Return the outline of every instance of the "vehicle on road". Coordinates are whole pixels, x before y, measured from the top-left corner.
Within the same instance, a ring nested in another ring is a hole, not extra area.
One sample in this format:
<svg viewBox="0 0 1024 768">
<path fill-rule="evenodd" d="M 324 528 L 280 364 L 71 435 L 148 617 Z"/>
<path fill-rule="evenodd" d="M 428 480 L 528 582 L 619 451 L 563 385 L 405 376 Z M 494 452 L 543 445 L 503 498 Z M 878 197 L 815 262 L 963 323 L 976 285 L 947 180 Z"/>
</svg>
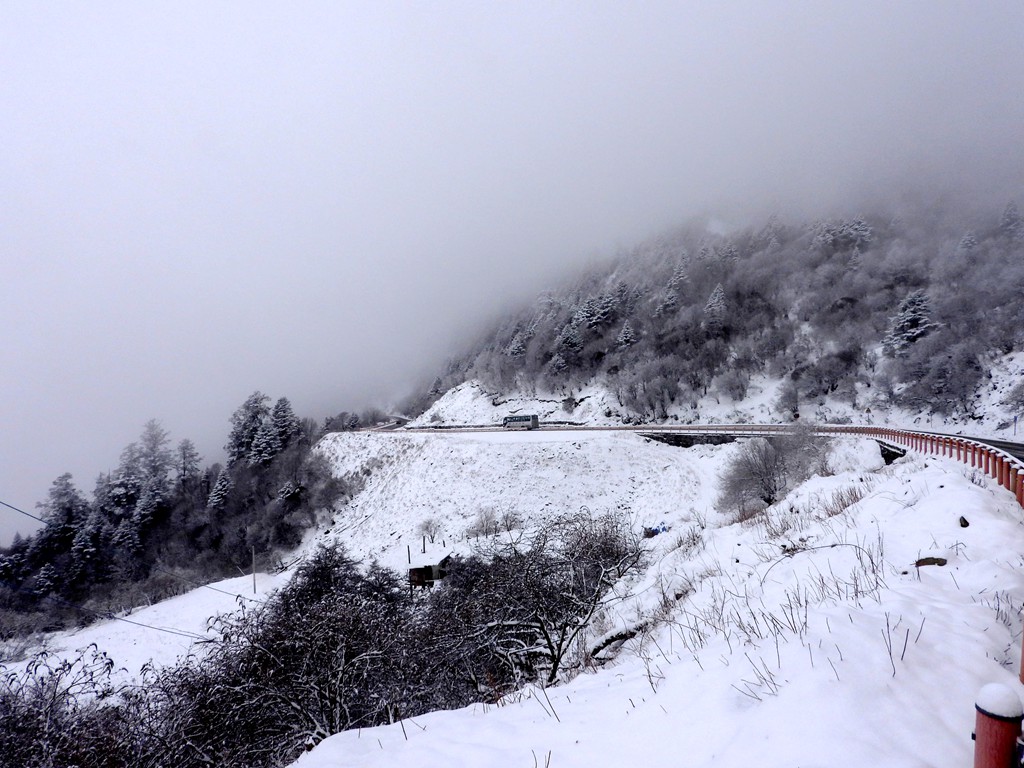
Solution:
<svg viewBox="0 0 1024 768">
<path fill-rule="evenodd" d="M 536 414 L 528 415 L 514 415 L 503 418 L 502 423 L 502 427 L 506 429 L 523 429 L 527 430 L 539 428 L 539 420 Z"/>
</svg>

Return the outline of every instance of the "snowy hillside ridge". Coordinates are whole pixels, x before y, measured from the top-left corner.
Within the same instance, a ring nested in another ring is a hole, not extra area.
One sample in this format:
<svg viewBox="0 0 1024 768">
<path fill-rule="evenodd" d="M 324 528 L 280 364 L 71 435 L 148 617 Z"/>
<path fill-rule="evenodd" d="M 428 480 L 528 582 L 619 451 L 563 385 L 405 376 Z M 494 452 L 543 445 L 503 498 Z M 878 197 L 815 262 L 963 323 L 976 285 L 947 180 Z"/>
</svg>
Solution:
<svg viewBox="0 0 1024 768">
<path fill-rule="evenodd" d="M 581 650 L 582 656 L 616 633 L 624 638 L 614 660 L 553 689 L 528 689 L 497 702 L 331 737 L 294 763 L 299 768 L 328 766 L 551 765 L 566 768 L 635 764 L 708 766 L 832 764 L 892 766 L 962 766 L 971 761 L 975 695 L 984 684 L 998 682 L 1024 693 L 1017 679 L 1024 581 L 1024 524 L 1014 498 L 988 479 L 951 460 L 911 454 L 886 468 L 871 440 L 837 440 L 829 461 L 833 475 L 811 478 L 762 515 L 741 524 L 715 510 L 716 468 L 738 445 L 672 449 L 628 435 L 497 434 L 481 435 L 338 435 L 327 445 L 339 470 L 374 465 L 357 507 L 339 511 L 332 537 L 374 547 L 384 558 L 423 516 L 440 516 L 452 534 L 471 516 L 475 500 L 491 496 L 508 471 L 526 480 L 541 470 L 544 456 L 573 491 L 592 483 L 621 459 L 617 451 L 631 441 L 635 464 L 601 480 L 609 501 L 648 489 L 646 498 L 633 497 L 638 519 L 664 518 L 671 530 L 650 540 L 653 563 L 644 577 L 610 603 Z M 570 495 L 555 479 L 536 478 L 519 499 L 528 515 Z M 625 477 L 631 480 L 627 491 L 613 490 Z M 578 475 L 566 470 L 576 452 Z"/>
<path fill-rule="evenodd" d="M 620 404 L 607 382 L 596 379 L 586 386 L 557 393 L 497 392 L 475 380 L 464 382 L 445 393 L 422 414 L 409 423 L 409 427 L 430 427 L 460 425 L 498 426 L 505 415 L 536 413 L 542 421 L 612 426 L 634 421 L 636 417 Z M 801 405 L 801 420 L 819 423 L 850 423 L 937 431 L 981 437 L 1015 439 L 1014 416 L 1018 416 L 1004 402 L 1011 389 L 1024 378 L 1024 352 L 1015 352 L 993 361 L 990 377 L 984 380 L 975 397 L 979 419 L 959 420 L 910 411 L 871 400 L 869 389 L 863 392 L 864 407 L 856 408 L 837 398 L 827 397 Z M 776 405 L 783 381 L 755 375 L 751 380 L 745 399 L 734 401 L 724 395 L 708 395 L 699 399 L 696 408 L 680 403 L 669 409 L 665 423 L 689 424 L 752 423 L 778 423 L 791 420 L 789 414 L 780 412 Z M 1024 424 L 1018 424 L 1020 437 L 1024 441 Z"/>
<path fill-rule="evenodd" d="M 348 432 L 327 435 L 318 446 L 340 476 L 359 475 L 363 484 L 361 492 L 335 514 L 332 526 L 311 538 L 307 548 L 322 542 L 342 542 L 356 557 L 376 559 L 383 565 L 397 569 L 437 562 L 448 553 L 471 553 L 475 545 L 471 532 L 483 518 L 499 519 L 509 516 L 520 519 L 524 525 L 537 525 L 552 517 L 585 507 L 595 515 L 614 510 L 627 516 L 636 530 L 666 521 L 677 529 L 711 513 L 717 473 L 726 449 L 703 445 L 684 451 L 628 433 L 518 432 L 412 434 Z M 432 537 L 422 532 L 428 522 Z"/>
</svg>

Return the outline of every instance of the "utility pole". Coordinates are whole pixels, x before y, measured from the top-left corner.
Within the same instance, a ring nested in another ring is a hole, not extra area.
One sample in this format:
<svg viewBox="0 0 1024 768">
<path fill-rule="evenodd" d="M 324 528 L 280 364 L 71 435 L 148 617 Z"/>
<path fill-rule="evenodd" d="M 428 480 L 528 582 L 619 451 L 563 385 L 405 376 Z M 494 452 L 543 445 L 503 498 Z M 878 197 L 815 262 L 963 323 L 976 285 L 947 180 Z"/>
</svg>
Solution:
<svg viewBox="0 0 1024 768">
<path fill-rule="evenodd" d="M 252 548 L 252 558 L 253 580 L 253 591 L 255 596 L 257 591 L 256 582 L 256 560 L 255 545 Z"/>
</svg>

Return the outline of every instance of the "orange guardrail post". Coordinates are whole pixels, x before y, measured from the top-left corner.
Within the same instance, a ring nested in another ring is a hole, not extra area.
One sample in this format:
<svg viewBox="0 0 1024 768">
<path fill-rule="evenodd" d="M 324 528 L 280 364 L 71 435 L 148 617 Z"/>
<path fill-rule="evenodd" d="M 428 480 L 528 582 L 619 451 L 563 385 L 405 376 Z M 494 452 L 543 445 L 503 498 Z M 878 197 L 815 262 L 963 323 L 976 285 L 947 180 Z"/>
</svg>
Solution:
<svg viewBox="0 0 1024 768">
<path fill-rule="evenodd" d="M 976 700 L 976 712 L 974 768 L 1010 768 L 1016 763 L 1017 740 L 1021 733 L 1021 723 L 1024 718 L 1024 711 L 1019 696 L 1011 689 L 999 683 L 992 683 L 982 687 Z"/>
</svg>

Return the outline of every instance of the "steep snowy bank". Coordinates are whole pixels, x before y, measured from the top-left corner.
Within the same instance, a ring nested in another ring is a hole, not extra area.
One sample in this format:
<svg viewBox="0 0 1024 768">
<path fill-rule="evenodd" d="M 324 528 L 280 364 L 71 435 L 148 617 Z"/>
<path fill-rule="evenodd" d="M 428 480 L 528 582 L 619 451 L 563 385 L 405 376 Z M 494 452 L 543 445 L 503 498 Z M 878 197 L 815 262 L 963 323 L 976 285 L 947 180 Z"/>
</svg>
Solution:
<svg viewBox="0 0 1024 768">
<path fill-rule="evenodd" d="M 714 516 L 689 543 L 670 535 L 653 539 L 655 562 L 634 598 L 618 603 L 606 618 L 608 630 L 658 620 L 627 643 L 614 663 L 545 692 L 530 690 L 493 705 L 433 714 L 408 723 L 333 736 L 295 764 L 300 768 L 341 765 L 555 765 L 746 765 L 781 766 L 831 764 L 901 766 L 970 764 L 974 698 L 981 686 L 995 680 L 1020 689 L 1015 672 L 1019 654 L 1024 536 L 1020 509 L 1008 494 L 952 462 L 911 457 L 883 468 L 870 441 L 844 441 L 832 457 L 834 475 L 805 482 L 766 516 L 739 524 Z M 712 486 L 697 475 L 687 498 L 693 509 L 710 508 Z M 924 557 L 942 558 L 944 565 L 915 565 Z M 682 527 L 688 522 L 682 514 L 671 521 Z"/>
</svg>

